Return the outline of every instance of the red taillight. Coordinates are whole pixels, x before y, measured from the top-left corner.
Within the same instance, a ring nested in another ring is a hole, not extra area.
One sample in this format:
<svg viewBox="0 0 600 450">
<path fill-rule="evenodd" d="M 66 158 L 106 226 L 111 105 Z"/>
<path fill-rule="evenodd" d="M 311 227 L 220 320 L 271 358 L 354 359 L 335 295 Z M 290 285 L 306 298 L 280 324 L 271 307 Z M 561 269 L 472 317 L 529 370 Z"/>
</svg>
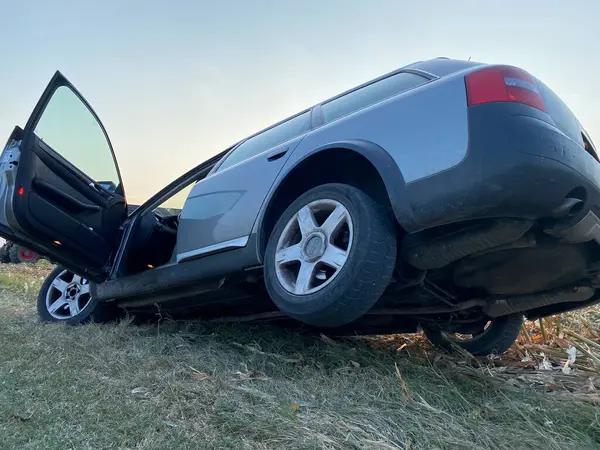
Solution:
<svg viewBox="0 0 600 450">
<path fill-rule="evenodd" d="M 18 195 L 21 196 L 24 194 L 24 187 L 21 186 L 18 190 Z"/>
<path fill-rule="evenodd" d="M 541 110 L 545 112 L 545 106 L 538 86 L 533 77 L 528 73 L 518 68 L 506 66 L 488 68 L 470 74 L 465 77 L 468 106 L 472 106 L 492 102 L 516 102 L 526 104 Z"/>
</svg>

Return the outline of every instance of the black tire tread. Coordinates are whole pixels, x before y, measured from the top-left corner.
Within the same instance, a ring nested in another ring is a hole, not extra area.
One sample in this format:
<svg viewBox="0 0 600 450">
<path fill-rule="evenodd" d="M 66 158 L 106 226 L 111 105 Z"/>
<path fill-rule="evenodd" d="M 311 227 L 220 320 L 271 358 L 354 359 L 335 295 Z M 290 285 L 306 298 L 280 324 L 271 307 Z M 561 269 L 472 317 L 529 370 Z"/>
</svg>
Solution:
<svg viewBox="0 0 600 450">
<path fill-rule="evenodd" d="M 476 340 L 463 342 L 457 341 L 449 341 L 441 330 L 429 328 L 423 328 L 424 333 L 431 343 L 434 345 L 447 350 L 452 350 L 453 344 L 459 346 L 470 353 L 477 356 L 485 356 L 493 353 L 497 354 L 501 354 L 508 350 L 515 342 L 521 330 L 524 317 L 518 313 L 513 315 L 504 316 L 494 319 L 490 325 L 491 329 L 481 338 Z"/>
<path fill-rule="evenodd" d="M 368 311 L 379 299 L 390 282 L 395 264 L 397 251 L 396 233 L 387 208 L 378 204 L 365 193 L 354 187 L 343 184 L 326 184 L 314 188 L 301 196 L 281 215 L 268 242 L 265 263 L 265 280 L 272 299 L 282 312 L 296 319 L 311 325 L 329 327 L 344 325 L 353 321 Z M 299 308 L 297 304 L 290 304 L 285 298 L 290 295 L 280 286 L 269 258 L 273 253 L 280 233 L 292 214 L 305 204 L 320 197 L 325 198 L 334 193 L 340 194 L 359 203 L 360 215 L 352 220 L 361 220 L 363 229 L 366 229 L 367 240 L 361 243 L 350 258 L 358 258 L 358 261 L 348 261 L 342 271 L 330 285 L 314 294 L 307 296 L 307 303 L 312 301 L 311 297 L 320 299 L 313 303 L 327 303 L 322 300 L 323 294 L 334 299 L 322 308 Z"/>
</svg>

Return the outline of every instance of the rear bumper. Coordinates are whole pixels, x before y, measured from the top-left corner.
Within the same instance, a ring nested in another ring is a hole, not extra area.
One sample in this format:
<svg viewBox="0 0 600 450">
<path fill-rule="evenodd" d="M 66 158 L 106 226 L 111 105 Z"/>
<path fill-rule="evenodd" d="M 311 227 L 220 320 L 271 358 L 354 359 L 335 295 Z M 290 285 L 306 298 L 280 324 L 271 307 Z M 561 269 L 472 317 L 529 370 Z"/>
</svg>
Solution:
<svg viewBox="0 0 600 450">
<path fill-rule="evenodd" d="M 491 104 L 469 108 L 469 146 L 466 158 L 458 165 L 444 172 L 407 184 L 406 191 L 417 229 L 413 231 L 474 219 L 501 217 L 515 217 L 535 220 L 552 218 L 566 198 L 575 196 L 583 201 L 582 208 L 570 217 L 561 219 L 563 227 L 577 223 L 591 211 L 600 217 L 600 164 L 579 145 L 546 121 L 543 114 L 523 105 Z"/>
</svg>

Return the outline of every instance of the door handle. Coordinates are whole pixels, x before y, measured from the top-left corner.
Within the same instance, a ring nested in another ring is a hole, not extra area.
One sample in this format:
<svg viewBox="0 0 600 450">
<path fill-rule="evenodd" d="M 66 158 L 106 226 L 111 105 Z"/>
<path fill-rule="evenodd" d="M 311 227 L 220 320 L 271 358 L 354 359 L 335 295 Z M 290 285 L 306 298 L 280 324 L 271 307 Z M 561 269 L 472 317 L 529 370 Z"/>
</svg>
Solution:
<svg viewBox="0 0 600 450">
<path fill-rule="evenodd" d="M 289 148 L 283 148 L 285 149 L 280 149 L 275 151 L 267 156 L 267 159 L 269 162 L 274 161 L 281 158 L 282 157 L 287 153 L 288 149 Z"/>
<path fill-rule="evenodd" d="M 84 203 L 68 194 L 61 191 L 48 183 L 34 179 L 32 185 L 40 191 L 44 192 L 55 200 L 55 201 L 71 211 L 76 213 L 85 211 L 96 212 L 101 210 L 100 206 L 93 204 Z"/>
</svg>

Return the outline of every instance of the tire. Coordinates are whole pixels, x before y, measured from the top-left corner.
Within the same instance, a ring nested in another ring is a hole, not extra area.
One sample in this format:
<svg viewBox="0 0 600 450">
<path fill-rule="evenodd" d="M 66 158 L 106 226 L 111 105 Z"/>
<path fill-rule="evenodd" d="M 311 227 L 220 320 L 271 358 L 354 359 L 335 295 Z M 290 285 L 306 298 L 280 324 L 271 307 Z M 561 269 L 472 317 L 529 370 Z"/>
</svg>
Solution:
<svg viewBox="0 0 600 450">
<path fill-rule="evenodd" d="M 1 247 L 0 248 L 0 263 L 9 263 L 11 262 L 9 252 L 9 251 L 12 244 L 13 243 L 7 242 Z"/>
<path fill-rule="evenodd" d="M 501 354 L 508 350 L 516 340 L 520 332 L 522 326 L 523 318 L 522 314 L 511 314 L 513 315 L 504 316 L 493 319 L 483 333 L 467 340 L 454 339 L 451 334 L 438 329 L 427 328 L 423 328 L 424 333 L 430 342 L 436 346 L 450 351 L 453 349 L 453 345 L 457 345 L 472 354 L 478 356 L 485 356 L 493 353 L 497 354 Z"/>
<path fill-rule="evenodd" d="M 378 301 L 391 280 L 397 254 L 397 236 L 388 209 L 378 204 L 360 189 L 344 184 L 326 184 L 314 188 L 302 195 L 288 207 L 278 220 L 269 238 L 265 254 L 264 270 L 266 287 L 272 300 L 282 312 L 295 319 L 310 325 L 322 327 L 335 327 L 350 323 L 362 316 Z M 320 246 L 315 254 L 322 251 L 324 260 L 330 249 L 334 252 L 340 250 L 344 253 L 345 261 L 337 270 L 317 260 L 313 282 L 300 283 L 299 278 L 292 282 L 294 264 L 298 265 L 298 275 L 304 264 L 313 263 L 305 260 L 291 260 L 291 266 L 276 261 L 276 253 L 282 249 L 281 245 L 293 231 L 301 241 L 296 245 L 290 243 L 288 249 L 298 248 L 302 258 L 314 251 L 308 241 L 318 241 Z M 328 213 L 320 210 L 329 206 L 337 211 L 340 205 L 345 209 L 342 222 L 331 236 L 327 232 L 328 227 L 316 217 Z M 312 214 L 311 232 L 301 233 L 298 213 L 307 208 L 317 208 Z M 335 233 L 343 233 L 339 246 L 344 246 L 348 240 L 348 247 L 344 250 L 332 241 L 339 238 Z M 323 233 L 323 238 L 314 238 L 313 233 Z M 299 286 L 304 284 L 308 288 L 299 293 Z"/>
<path fill-rule="evenodd" d="M 41 258 L 38 254 L 20 245 L 16 244 L 12 244 L 9 250 L 9 257 L 11 262 L 15 264 L 25 263 L 28 264 L 34 264 Z"/>
<path fill-rule="evenodd" d="M 39 291 L 37 301 L 37 309 L 39 318 L 43 322 L 59 322 L 71 325 L 78 325 L 92 322 L 97 323 L 104 323 L 116 320 L 120 314 L 119 308 L 114 305 L 100 302 L 90 296 L 86 299 L 82 293 L 78 299 L 78 308 L 82 309 L 76 314 L 71 314 L 70 307 L 67 305 L 52 313 L 49 305 L 53 305 L 63 290 L 54 287 L 53 282 L 57 285 L 61 282 L 65 282 L 71 286 L 78 284 L 80 289 L 87 285 L 89 290 L 89 282 L 79 277 L 82 283 L 78 283 L 78 277 L 63 267 L 57 267 L 48 275 Z"/>
</svg>

